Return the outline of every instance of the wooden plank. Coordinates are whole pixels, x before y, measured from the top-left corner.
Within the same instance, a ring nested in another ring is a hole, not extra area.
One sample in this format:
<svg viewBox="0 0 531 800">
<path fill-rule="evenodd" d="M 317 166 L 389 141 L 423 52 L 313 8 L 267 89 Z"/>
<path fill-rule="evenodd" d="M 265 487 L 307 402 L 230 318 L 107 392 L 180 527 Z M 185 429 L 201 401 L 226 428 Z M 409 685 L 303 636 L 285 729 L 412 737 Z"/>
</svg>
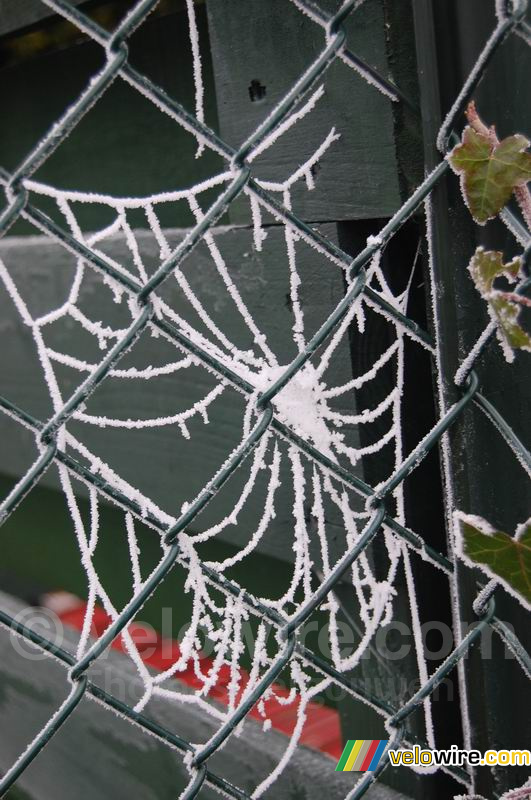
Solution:
<svg viewBox="0 0 531 800">
<path fill-rule="evenodd" d="M 208 149 L 196 160 L 197 144 L 195 138 L 119 77 L 83 118 L 70 135 L 33 177 L 54 186 L 125 197 L 150 195 L 159 192 L 185 188 L 224 170 L 227 163 Z M 17 42 L 14 52 L 8 49 L 9 42 L 0 42 L 0 53 L 4 65 L 0 71 L 0 106 L 9 122 L 0 128 L 0 163 L 5 169 L 14 170 L 52 125 L 76 99 L 104 63 L 104 50 L 100 45 L 77 35 L 75 28 L 68 23 L 57 23 L 57 30 Z M 193 113 L 195 106 L 192 57 L 186 11 L 174 8 L 175 13 L 150 16 L 136 32 L 128 45 L 132 64 Z M 197 22 L 201 47 L 204 52 L 203 65 L 206 122 L 215 128 L 217 124 L 213 78 L 208 55 L 208 36 L 205 8 L 197 6 Z M 160 207 L 162 225 L 184 227 L 194 223 L 187 201 Z M 102 206 L 90 204 L 80 210 L 80 218 L 86 229 L 96 229 L 107 224 L 108 216 Z M 212 202 L 218 191 L 214 190 L 201 196 L 201 203 Z M 139 227 L 147 227 L 144 212 L 139 212 L 134 223 Z M 53 213 L 53 203 L 44 206 Z M 28 230 L 21 225 L 16 232 Z M 49 45 L 42 45 L 48 35 Z"/>
<path fill-rule="evenodd" d="M 38 0 L 26 0 L 22 3 L 18 0 L 2 0 L 0 18 L 0 35 L 2 36 L 20 30 L 20 29 L 34 24 L 54 15 L 55 12 Z M 86 0 L 69 0 L 72 6 L 76 6 L 80 5 Z"/>
<path fill-rule="evenodd" d="M 62 728 L 17 782 L 32 800 L 55 800 L 59 797 L 75 797 L 81 800 L 93 800 L 94 796 L 122 799 L 137 797 L 149 800 L 178 796 L 186 784 L 187 776 L 180 752 L 165 745 L 100 704 L 85 697 Z M 24 749 L 35 733 L 57 709 L 68 691 L 67 669 L 47 655 L 36 659 L 37 652 L 31 648 L 32 658 L 20 655 L 22 645 L 15 649 L 7 631 L 2 626 L 0 630 L 1 676 L 0 710 L 3 723 L 0 730 L 0 769 L 4 772 Z M 250 793 L 278 763 L 286 748 L 287 738 L 272 730 L 265 732 L 257 721 L 247 719 L 242 736 L 231 736 L 221 755 L 215 755 L 208 764 L 211 769 Z M 299 797 L 341 800 L 352 787 L 353 779 L 349 773 L 334 773 L 334 761 L 319 752 L 301 747 L 294 752 L 289 764 L 274 786 L 274 796 L 288 799 Z M 173 732 L 195 743 L 207 740 L 221 724 L 200 709 L 187 703 L 170 703 L 165 699 L 152 697 L 144 713 Z M 123 701 L 132 705 L 141 697 L 143 688 L 136 669 L 127 657 L 111 649 L 91 669 L 91 680 Z M 370 791 L 371 800 L 407 800 L 404 796 L 377 784 Z M 13 616 L 24 609 L 19 601 L 0 593 L 0 607 Z M 62 630 L 61 645 L 71 652 L 75 651 L 78 634 L 66 627 Z M 220 795 L 206 785 L 201 791 L 201 798 L 212 800 Z M 165 686 L 175 690 L 176 682 L 170 681 Z M 178 689 L 188 694 L 187 686 Z"/>
<path fill-rule="evenodd" d="M 382 217 L 392 214 L 400 204 L 394 145 L 391 102 L 343 63 L 336 61 L 323 78 L 325 94 L 310 113 L 253 163 L 254 176 L 266 180 L 285 181 L 293 169 L 304 163 L 321 144 L 334 125 L 339 136 L 319 162 L 315 178 L 316 190 L 308 192 L 304 180 L 293 186 L 293 207 L 302 218 L 310 220 L 331 220 Z M 324 31 L 289 2 L 282 0 L 246 0 L 218 0 L 207 4 L 208 19 L 221 137 L 237 148 L 279 101 L 325 46 Z M 366 3 L 347 20 L 348 46 L 386 75 L 385 34 L 382 4 Z M 248 220 L 248 208 L 241 200 L 231 206 L 231 221 L 241 223 Z"/>
<path fill-rule="evenodd" d="M 55 21 L 61 17 L 55 11 L 47 6 L 40 0 L 1 0 L 0 29 L 0 36 L 23 32 L 25 28 L 32 27 L 38 23 L 49 22 L 52 17 Z M 97 19 L 102 13 L 107 20 L 115 16 L 119 19 L 129 10 L 130 4 L 127 0 L 90 0 L 68 0 L 70 5 L 75 7 L 82 5 L 88 6 L 88 11 Z M 166 14 L 174 12 L 178 8 L 185 8 L 185 0 L 160 0 L 152 14 Z M 193 0 L 198 5 L 203 4 L 205 0 Z"/>
<path fill-rule="evenodd" d="M 457 178 L 451 174 L 432 192 L 433 236 L 432 241 L 433 279 L 437 288 L 434 298 L 439 330 L 440 362 L 444 377 L 453 376 L 490 321 L 487 306 L 477 293 L 465 267 L 477 246 L 503 251 L 506 259 L 522 250 L 498 219 L 483 228 L 474 223 L 464 203 Z M 495 9 L 476 0 L 466 3 L 450 2 L 444 10 L 435 2 L 426 3 L 415 0 L 414 7 L 427 170 L 441 158 L 434 143 L 442 117 L 447 112 L 496 24 Z M 497 529 L 512 532 L 529 516 L 529 479 L 516 457 L 490 421 L 477 408 L 466 408 L 449 433 L 449 457 L 454 489 L 452 495 L 453 507 L 446 509 L 448 518 L 457 509 L 487 518 Z M 472 746 L 480 750 L 491 748 L 513 748 L 528 736 L 529 718 L 521 699 L 528 690 L 528 677 L 495 635 L 490 649 L 474 647 L 462 664 Z M 512 36 L 495 52 L 483 79 L 473 94 L 485 123 L 495 125 L 500 138 L 517 132 L 529 132 L 531 121 L 527 98 L 530 61 L 529 50 L 518 36 Z M 522 442 L 529 438 L 530 370 L 526 352 L 515 353 L 515 363 L 508 364 L 495 338 L 475 365 L 481 393 L 492 402 Z M 458 561 L 452 592 L 458 599 L 454 623 L 463 635 L 478 620 L 473 610 L 479 574 Z M 529 770 L 518 768 L 476 771 L 475 790 L 485 797 L 499 795 L 526 781 Z M 525 647 L 529 649 L 529 615 L 517 601 L 501 590 L 495 593 L 496 615 L 510 625 Z M 461 396 L 451 380 L 442 382 L 447 408 Z M 455 122 L 458 130 L 466 123 L 463 117 Z M 452 542 L 453 530 L 447 533 Z"/>
<path fill-rule="evenodd" d="M 183 502 L 193 499 L 241 440 L 245 399 L 229 387 L 209 408 L 209 425 L 198 415 L 186 423 L 192 437 L 184 438 L 178 424 L 132 431 L 71 421 L 70 430 L 125 479 L 169 513 L 178 516 Z M 231 277 L 281 365 L 289 363 L 298 354 L 292 338 L 293 314 L 289 301 L 289 271 L 283 229 L 270 227 L 262 253 L 253 250 L 251 230 L 219 228 L 214 235 Z M 203 368 L 193 368 L 149 380 L 108 378 L 88 402 L 86 413 L 122 419 L 147 419 L 170 415 L 186 409 L 216 387 L 217 379 Z M 43 314 L 65 301 L 73 278 L 74 260 L 66 251 L 43 237 L 7 237 L 0 245 L 0 254 L 34 317 Z M 0 351 L 0 365 L 5 396 L 39 418 L 48 419 L 52 409 L 31 335 L 2 289 L 2 335 L 9 346 Z M 252 346 L 252 339 L 217 272 L 206 246 L 201 244 L 183 266 L 184 275 L 216 323 L 242 351 Z M 344 294 L 343 273 L 302 242 L 297 247 L 306 334 L 314 333 Z M 261 545 L 263 551 L 282 558 L 290 558 L 293 535 L 293 491 L 286 443 L 282 443 L 282 485 L 277 494 L 276 515 Z M 112 301 L 112 292 L 94 271 L 87 269 L 78 305 L 89 318 L 116 327 L 127 327 L 131 319 L 124 299 L 119 305 Z M 44 329 L 47 346 L 95 364 L 104 356 L 96 336 L 90 335 L 70 315 Z M 0 425 L 3 444 L 0 469 L 8 475 L 22 475 L 35 456 L 35 447 L 11 420 L 2 415 Z M 236 525 L 227 526 L 220 538 L 241 546 L 255 530 L 265 502 L 268 473 L 262 471 L 251 501 L 243 508 Z M 178 349 L 146 332 L 122 365 L 128 366 L 164 365 L 182 357 Z M 248 474 L 248 466 L 241 468 L 195 522 L 196 530 L 204 530 L 228 514 L 239 496 Z M 212 340 L 173 278 L 164 286 L 162 294 L 176 312 Z M 328 385 L 340 385 L 352 378 L 348 340 L 340 343 L 327 375 Z M 339 512 L 334 506 L 327 515 L 331 553 L 342 553 L 346 542 Z M 149 273 L 159 261 L 158 248 L 151 233 L 137 230 L 137 239 Z M 83 375 L 77 370 L 56 363 L 58 378 L 64 398 L 72 393 Z M 132 256 L 120 235 L 101 248 L 118 261 L 129 265 Z M 333 407 L 353 412 L 354 400 L 350 394 Z M 43 478 L 44 486 L 58 486 L 54 469 Z M 335 240 L 335 225 L 321 225 L 321 233 Z M 182 239 L 183 231 L 167 232 L 172 246 Z M 353 445 L 357 440 L 357 430 L 345 427 Z"/>
</svg>

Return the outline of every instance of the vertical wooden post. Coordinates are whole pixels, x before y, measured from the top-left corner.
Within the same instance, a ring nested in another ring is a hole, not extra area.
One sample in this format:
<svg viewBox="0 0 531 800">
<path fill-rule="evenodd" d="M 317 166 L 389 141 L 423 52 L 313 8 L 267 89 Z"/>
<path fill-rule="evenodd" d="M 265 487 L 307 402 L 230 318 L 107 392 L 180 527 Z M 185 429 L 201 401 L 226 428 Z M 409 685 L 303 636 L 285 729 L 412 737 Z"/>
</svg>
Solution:
<svg viewBox="0 0 531 800">
<path fill-rule="evenodd" d="M 438 353 L 442 380 L 442 400 L 448 407 L 458 396 L 452 376 L 488 322 L 486 309 L 471 283 L 466 267 L 477 244 L 504 250 L 507 257 L 514 252 L 514 243 L 498 220 L 481 229 L 475 225 L 462 199 L 456 177 L 450 174 L 432 194 L 434 311 L 438 321 Z M 496 23 L 493 4 L 448 2 L 444 4 L 414 0 L 415 24 L 426 166 L 429 171 L 440 159 L 434 143 L 441 122 Z M 526 519 L 525 499 L 528 492 L 523 471 L 506 445 L 476 407 L 470 407 L 450 432 L 452 501 L 447 508 L 449 550 L 453 545 L 453 532 L 449 521 L 455 508 L 484 516 L 501 529 L 513 532 L 517 523 Z M 478 749 L 523 747 L 527 718 L 520 702 L 526 691 L 523 672 L 497 639 L 486 638 L 484 648 L 474 648 L 459 668 L 462 707 L 465 715 L 464 746 Z M 525 123 L 523 78 L 525 50 L 513 36 L 496 54 L 475 94 L 478 108 L 489 124 L 497 124 L 500 136 L 520 131 L 529 133 L 529 118 Z M 520 435 L 524 432 L 526 397 L 529 401 L 529 382 L 522 377 L 528 365 L 520 354 L 512 366 L 504 361 L 497 343 L 493 340 L 478 366 L 481 389 Z M 454 625 L 462 630 L 475 621 L 472 604 L 477 592 L 476 578 L 456 561 Z M 523 783 L 525 769 L 493 770 L 481 767 L 476 770 L 476 791 L 488 797 Z M 501 619 L 510 621 L 522 635 L 526 629 L 525 615 L 517 603 L 500 591 L 497 595 L 497 612 Z"/>
</svg>

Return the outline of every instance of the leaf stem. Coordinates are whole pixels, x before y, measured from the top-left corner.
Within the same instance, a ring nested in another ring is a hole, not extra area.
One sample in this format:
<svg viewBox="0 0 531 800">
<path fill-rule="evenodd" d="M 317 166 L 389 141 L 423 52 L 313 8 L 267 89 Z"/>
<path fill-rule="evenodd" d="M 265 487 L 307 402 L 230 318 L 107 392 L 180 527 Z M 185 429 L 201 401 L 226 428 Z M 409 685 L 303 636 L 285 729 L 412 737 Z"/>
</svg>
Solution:
<svg viewBox="0 0 531 800">
<path fill-rule="evenodd" d="M 502 295 L 506 299 L 519 304 L 527 307 L 531 307 L 531 299 L 523 295 L 518 294 L 514 292 L 508 292 L 498 291 L 498 295 Z"/>
<path fill-rule="evenodd" d="M 476 108 L 475 101 L 471 101 L 466 108 L 465 115 L 470 126 L 478 133 L 486 137 L 494 148 L 499 142 L 494 126 L 488 127 L 481 119 Z"/>
<path fill-rule="evenodd" d="M 522 185 L 514 189 L 514 195 L 517 201 L 528 228 L 531 232 L 531 194 L 528 185 Z"/>
</svg>

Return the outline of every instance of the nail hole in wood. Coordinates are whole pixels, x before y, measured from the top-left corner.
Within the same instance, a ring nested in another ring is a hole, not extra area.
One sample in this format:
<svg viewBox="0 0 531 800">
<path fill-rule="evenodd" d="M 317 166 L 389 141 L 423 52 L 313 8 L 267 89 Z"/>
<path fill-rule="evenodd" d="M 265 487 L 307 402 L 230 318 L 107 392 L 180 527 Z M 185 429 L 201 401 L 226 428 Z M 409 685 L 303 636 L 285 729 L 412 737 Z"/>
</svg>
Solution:
<svg viewBox="0 0 531 800">
<path fill-rule="evenodd" d="M 261 100 L 265 97 L 266 93 L 266 87 L 260 83 L 260 81 L 256 79 L 253 79 L 250 84 L 248 88 L 250 99 L 253 103 Z"/>
</svg>

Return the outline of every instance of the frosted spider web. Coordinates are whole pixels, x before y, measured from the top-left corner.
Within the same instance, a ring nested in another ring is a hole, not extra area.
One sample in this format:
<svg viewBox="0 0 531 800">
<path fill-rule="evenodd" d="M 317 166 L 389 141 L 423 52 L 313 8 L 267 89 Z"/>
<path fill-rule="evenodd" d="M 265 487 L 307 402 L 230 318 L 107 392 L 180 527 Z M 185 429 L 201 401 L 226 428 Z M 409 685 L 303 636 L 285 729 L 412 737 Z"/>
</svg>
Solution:
<svg viewBox="0 0 531 800">
<path fill-rule="evenodd" d="M 280 483 L 281 461 L 287 460 L 293 484 L 293 571 L 291 583 L 279 598 L 258 597 L 265 605 L 289 617 L 295 601 L 308 601 L 314 592 L 305 505 L 310 502 L 317 527 L 322 575 L 326 579 L 335 565 L 328 552 L 323 498 L 336 507 L 344 524 L 346 549 L 353 548 L 371 512 L 353 509 L 346 489 L 315 463 L 309 478 L 301 454 L 294 445 L 281 449 L 266 432 L 252 457 L 247 481 L 234 506 L 226 517 L 200 534 L 181 534 L 180 541 L 189 569 L 185 590 L 193 594 L 193 611 L 187 633 L 180 645 L 181 655 L 170 668 L 153 676 L 126 629 L 123 634 L 124 645 L 146 688 L 134 710 L 141 711 L 154 694 L 171 701 L 191 702 L 223 721 L 255 686 L 272 659 L 265 648 L 266 622 L 260 622 L 254 646 L 253 666 L 243 693 L 240 686 L 240 656 L 245 648 L 241 626 L 250 614 L 239 601 L 229 597 L 221 608 L 197 564 L 196 544 L 207 541 L 238 522 L 239 511 L 252 501 L 257 476 L 266 467 L 268 482 L 263 514 L 247 542 L 234 556 L 207 564 L 222 574 L 258 549 L 275 514 L 275 499 Z M 354 467 L 362 457 L 393 446 L 395 467 L 402 462 L 401 423 L 401 396 L 403 381 L 404 333 L 395 325 L 395 339 L 370 368 L 341 385 L 328 385 L 327 372 L 336 351 L 352 324 L 362 333 L 373 301 L 360 298 L 352 307 L 322 351 L 317 364 L 307 363 L 273 401 L 280 419 L 337 463 L 340 456 Z M 52 199 L 75 239 L 111 262 L 125 277 L 145 283 L 149 279 L 135 231 L 127 219 L 132 210 L 141 210 L 160 251 L 161 264 L 173 251 L 156 214 L 160 204 L 186 203 L 198 222 L 202 217 L 201 194 L 230 180 L 230 171 L 189 188 L 140 198 L 117 198 L 107 195 L 63 190 L 29 179 L 25 186 L 35 195 Z M 252 350 L 241 350 L 215 321 L 180 269 L 174 272 L 175 282 L 208 331 L 205 336 L 159 296 L 152 297 L 157 314 L 174 322 L 189 338 L 257 389 L 247 400 L 242 436 L 250 433 L 257 396 L 285 371 L 250 312 L 230 274 L 213 231 L 203 237 L 226 291 L 254 341 Z M 79 257 L 67 297 L 42 316 L 33 317 L 4 264 L 0 264 L 0 275 L 24 323 L 31 331 L 55 414 L 65 402 L 56 373 L 57 365 L 67 366 L 84 378 L 98 367 L 73 353 L 47 345 L 47 328 L 69 316 L 105 351 L 127 331 L 89 317 L 80 306 L 88 265 Z M 333 594 L 321 610 L 329 612 L 330 648 L 334 665 L 341 672 L 356 667 L 377 629 L 391 619 L 395 579 L 401 557 L 405 559 L 409 585 L 413 587 L 407 552 L 389 530 L 383 535 L 388 557 L 387 575 L 378 580 L 366 552 L 349 569 L 363 627 L 359 642 L 350 655 L 342 657 L 337 628 L 338 603 Z M 77 651 L 78 659 L 87 650 L 95 603 L 100 603 L 113 620 L 118 614 L 92 563 L 99 536 L 99 498 L 93 486 L 89 491 L 91 518 L 89 529 L 83 522 L 70 474 L 65 466 L 58 466 L 61 485 L 69 507 L 87 580 L 87 611 Z M 191 436 L 187 423 L 197 416 L 207 425 L 209 411 L 227 387 L 220 382 L 190 407 L 165 417 L 120 419 L 76 410 L 72 419 L 91 427 L 137 429 L 177 425 L 184 439 Z M 297 723 L 282 762 L 254 793 L 258 798 L 285 767 L 302 731 L 307 703 L 331 684 L 330 677 L 317 682 L 297 658 L 289 666 L 293 689 L 288 697 L 276 696 L 278 704 L 298 702 Z M 57 446 L 79 453 L 104 479 L 168 527 L 176 518 L 119 476 L 68 429 L 60 432 Z M 295 349 L 301 353 L 313 331 L 306 332 L 297 251 L 300 235 L 286 223 L 283 229 L 289 275 L 289 290 L 294 320 L 291 333 Z M 182 380 L 198 364 L 193 355 L 177 351 L 175 359 L 157 366 L 113 368 L 108 375 L 129 384 L 178 373 Z M 335 409 L 332 402 L 374 381 L 383 368 L 395 372 L 392 390 L 374 407 L 350 413 Z M 316 151 L 283 182 L 263 181 L 263 188 L 279 194 L 285 207 L 291 209 L 291 189 L 297 181 L 305 180 L 308 191 L 315 190 L 312 168 L 339 138 L 333 126 Z M 392 421 L 387 433 L 365 447 L 347 444 L 344 426 L 369 426 L 391 409 Z M 409 288 L 394 296 L 381 269 L 379 252 L 370 264 L 368 283 L 396 309 L 406 311 Z M 84 234 L 75 216 L 80 203 L 104 206 L 115 218 L 101 230 Z M 132 594 L 139 590 L 143 583 L 133 516 L 125 511 L 124 520 L 131 561 Z M 192 695 L 168 688 L 166 679 L 182 670 L 192 660 L 202 687 Z M 263 227 L 261 205 L 253 195 L 248 198 L 256 252 L 267 248 L 267 229 Z M 261 153 L 315 107 L 324 92 L 322 85 L 270 140 L 260 146 Z M 229 702 L 226 710 L 205 699 L 227 665 L 230 669 Z M 133 323 L 139 310 L 109 275 L 103 281 L 116 306 L 125 306 Z M 201 670 L 200 627 L 216 642 L 214 664 L 206 675 Z M 118 238 L 127 244 L 131 267 L 110 259 L 103 245 Z M 268 728 L 267 701 L 275 697 L 275 686 L 269 688 L 258 705 Z M 404 520 L 402 488 L 397 488 L 398 519 Z M 419 655 L 420 675 L 428 675 L 423 658 Z M 414 594 L 410 607 L 418 623 L 418 612 Z M 424 704 L 428 720 L 431 716 L 429 699 Z"/>
<path fill-rule="evenodd" d="M 220 602 L 219 582 L 213 587 L 199 561 L 198 547 L 238 524 L 240 513 L 255 501 L 256 487 L 265 472 L 265 500 L 253 531 L 235 555 L 205 564 L 222 577 L 260 548 L 278 511 L 278 493 L 287 476 L 291 483 L 292 575 L 288 586 L 279 597 L 255 596 L 261 605 L 289 621 L 316 592 L 315 569 L 320 570 L 319 581 L 324 583 L 361 538 L 373 513 L 330 471 L 289 442 L 267 430 L 248 461 L 246 481 L 229 513 L 204 530 L 179 533 L 180 562 L 186 569 L 185 591 L 193 597 L 191 621 L 180 643 L 180 655 L 167 670 L 154 674 L 147 668 L 127 626 L 122 631 L 123 644 L 145 688 L 134 709 L 141 712 L 156 695 L 172 703 L 193 703 L 220 722 L 226 722 L 258 685 L 263 674 L 276 661 L 267 646 L 268 622 L 259 620 L 248 679 L 242 686 L 241 658 L 247 646 L 243 629 L 253 611 L 242 599 L 226 593 Z M 383 242 L 376 237 L 367 242 L 377 249 L 367 269 L 366 284 L 374 294 L 360 293 L 330 337 L 271 401 L 278 419 L 332 462 L 356 472 L 367 458 L 392 448 L 393 473 L 403 464 L 402 417 L 405 336 L 432 349 L 384 308 L 406 313 L 411 279 L 404 290 L 393 294 L 381 265 Z M 56 213 L 73 237 L 130 281 L 143 286 L 172 253 L 175 246 L 159 218 L 159 205 L 184 204 L 198 224 L 203 218 L 202 195 L 235 179 L 232 168 L 189 188 L 134 198 L 65 190 L 27 178 L 23 184 L 33 197 L 55 202 Z M 169 319 L 191 342 L 255 390 L 246 394 L 241 437 L 247 439 L 256 421 L 256 399 L 284 373 L 289 363 L 279 357 L 234 279 L 220 247 L 216 229 L 209 229 L 202 238 L 234 313 L 247 330 L 251 348 L 235 342 L 180 266 L 169 279 L 201 324 L 174 308 L 165 291 L 149 295 L 157 320 Z M 81 382 L 96 371 L 99 364 L 71 351 L 75 338 L 65 340 L 62 347 L 50 343 L 48 331 L 67 319 L 79 326 L 104 354 L 132 328 L 139 315 L 139 305 L 110 274 L 103 275 L 102 286 L 129 324 L 120 328 L 87 313 L 82 301 L 90 266 L 79 256 L 66 297 L 40 317 L 33 315 L 7 266 L 0 261 L 0 277 L 35 345 L 54 415 L 60 413 L 66 401 L 58 371 L 63 366 L 75 372 Z M 391 620 L 399 569 L 404 566 L 420 684 L 429 678 L 423 651 L 419 612 L 408 548 L 384 523 L 382 541 L 385 554 L 377 571 L 369 550 L 364 549 L 347 570 L 359 608 L 360 636 L 356 646 L 346 656 L 340 645 L 338 625 L 340 605 L 333 591 L 319 609 L 328 616 L 331 663 L 342 674 L 358 666 L 377 630 Z M 147 583 L 135 526 L 155 520 L 159 529 L 171 528 L 177 518 L 112 468 L 73 431 L 61 425 L 57 433 L 57 450 L 76 453 L 109 485 L 142 510 L 138 516 L 124 510 L 123 524 L 131 562 L 131 598 Z M 63 463 L 57 463 L 60 482 L 69 508 L 87 582 L 87 609 L 75 658 L 80 659 L 89 651 L 93 614 L 98 602 L 113 621 L 120 615 L 95 567 L 94 558 L 100 535 L 100 497 L 94 485 L 88 484 L 90 521 L 84 521 L 70 471 Z M 239 386 L 217 374 L 215 385 L 184 409 L 158 417 L 106 416 L 81 406 L 71 415 L 78 427 L 133 430 L 171 428 L 187 441 L 198 435 L 197 420 L 206 426 L 226 393 Z M 257 702 L 265 732 L 272 726 L 268 711 L 274 703 L 297 706 L 296 724 L 281 760 L 253 791 L 253 798 L 264 794 L 287 766 L 303 731 L 308 704 L 334 681 L 318 672 L 297 652 L 286 665 L 292 689 L 286 694 L 278 693 L 272 682 Z M 301 245 L 316 247 L 323 260 L 323 269 L 346 267 L 283 216 L 277 221 L 285 241 L 287 283 L 293 319 L 290 335 L 295 353 L 303 353 L 315 331 L 307 323 L 302 295 L 305 274 L 301 268 Z M 336 384 L 332 366 L 351 329 L 363 336 L 369 314 L 383 315 L 393 330 L 391 343 L 365 372 Z M 182 381 L 194 381 L 198 369 L 209 370 L 204 362 L 168 337 L 175 354 L 163 363 L 112 367 L 108 376 L 128 387 L 175 374 Z M 333 125 L 314 152 L 283 181 L 255 181 L 290 212 L 294 185 L 304 181 L 308 191 L 315 191 L 314 167 L 339 138 Z M 321 85 L 251 150 L 249 164 L 315 108 L 325 93 Z M 269 232 L 263 212 L 275 213 L 275 207 L 248 186 L 242 191 L 247 199 L 255 252 L 267 252 Z M 197 119 L 204 122 L 204 91 L 194 2 L 187 0 Z M 376 380 L 384 369 L 394 375 L 389 391 L 374 407 L 358 408 L 356 391 Z M 158 264 L 148 266 L 143 259 L 140 234 L 130 219 L 140 211 L 159 252 Z M 80 208 L 87 204 L 104 208 L 113 221 L 96 231 L 84 232 L 78 218 Z M 326 528 L 329 507 L 334 509 L 344 531 L 343 556 L 331 555 Z M 180 691 L 166 681 L 192 662 L 200 686 L 193 693 Z M 368 430 L 390 412 L 389 430 L 362 447 L 355 432 L 361 426 Z M 228 670 L 228 705 L 223 708 L 208 699 L 209 691 Z M 200 632 L 205 630 L 214 644 L 214 659 L 208 671 L 203 672 Z M 395 520 L 405 525 L 404 491 L 401 481 L 393 491 Z M 436 747 L 429 696 L 423 700 L 427 745 Z M 113 260 L 105 246 L 118 240 L 126 246 L 128 259 Z M 155 340 L 164 336 L 151 320 L 146 327 Z M 295 0 L 295 4 L 321 25 L 322 18 Z M 360 67 L 342 51 L 340 59 L 360 73 Z M 382 85 L 361 69 L 361 76 L 382 91 Z M 195 131 L 199 158 L 206 141 Z M 307 506 L 314 521 L 314 535 L 309 530 Z M 4 508 L 17 493 L 17 485 L 3 504 Z M 180 510 L 194 505 L 193 497 Z M 345 270 L 347 290 L 352 286 Z M 162 542 L 163 556 L 170 549 Z"/>
</svg>

